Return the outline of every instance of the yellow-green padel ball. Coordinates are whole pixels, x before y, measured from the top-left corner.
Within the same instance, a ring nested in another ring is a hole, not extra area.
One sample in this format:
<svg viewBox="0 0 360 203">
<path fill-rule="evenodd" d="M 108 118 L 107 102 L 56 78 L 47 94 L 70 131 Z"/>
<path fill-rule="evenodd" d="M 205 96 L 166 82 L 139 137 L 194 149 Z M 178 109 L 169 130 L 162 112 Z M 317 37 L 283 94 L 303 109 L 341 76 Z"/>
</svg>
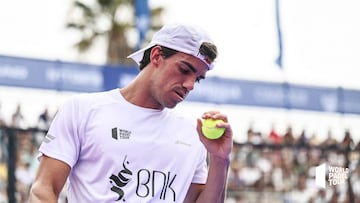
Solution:
<svg viewBox="0 0 360 203">
<path fill-rule="evenodd" d="M 208 119 L 204 119 L 202 123 L 202 131 L 205 137 L 206 137 L 209 139 L 217 139 L 221 137 L 224 134 L 225 128 L 220 128 L 216 127 L 216 124 L 219 123 L 223 123 L 223 120 L 218 120 Z"/>
</svg>

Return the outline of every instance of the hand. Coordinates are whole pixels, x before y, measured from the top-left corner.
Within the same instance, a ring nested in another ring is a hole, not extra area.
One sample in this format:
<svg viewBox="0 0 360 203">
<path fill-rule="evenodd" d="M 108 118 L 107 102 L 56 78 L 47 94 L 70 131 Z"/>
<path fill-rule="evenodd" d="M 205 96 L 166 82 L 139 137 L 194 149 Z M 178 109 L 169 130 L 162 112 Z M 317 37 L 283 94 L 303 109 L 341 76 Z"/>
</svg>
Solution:
<svg viewBox="0 0 360 203">
<path fill-rule="evenodd" d="M 218 111 L 207 111 L 209 112 L 205 112 L 202 116 L 202 119 L 208 119 L 206 118 L 216 119 L 220 119 L 224 121 L 224 123 L 221 123 L 217 124 L 217 127 L 225 128 L 225 132 L 224 133 L 220 138 L 212 140 L 205 137 L 202 132 L 202 121 L 201 119 L 197 119 L 197 131 L 199 135 L 200 141 L 202 142 L 209 153 L 214 156 L 225 159 L 229 159 L 233 144 L 233 133 L 230 124 L 228 123 L 228 119 L 226 115 L 221 113 Z"/>
</svg>

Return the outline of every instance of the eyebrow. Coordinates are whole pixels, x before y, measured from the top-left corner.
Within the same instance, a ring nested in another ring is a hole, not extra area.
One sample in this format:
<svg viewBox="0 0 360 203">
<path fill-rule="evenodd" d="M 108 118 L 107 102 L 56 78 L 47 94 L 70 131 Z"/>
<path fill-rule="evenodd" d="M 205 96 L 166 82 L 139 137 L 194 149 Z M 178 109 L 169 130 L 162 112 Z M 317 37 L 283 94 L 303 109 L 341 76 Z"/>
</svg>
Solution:
<svg viewBox="0 0 360 203">
<path fill-rule="evenodd" d="M 193 65 L 186 61 L 181 61 L 181 62 L 189 67 L 193 73 L 196 73 L 197 71 Z"/>
</svg>

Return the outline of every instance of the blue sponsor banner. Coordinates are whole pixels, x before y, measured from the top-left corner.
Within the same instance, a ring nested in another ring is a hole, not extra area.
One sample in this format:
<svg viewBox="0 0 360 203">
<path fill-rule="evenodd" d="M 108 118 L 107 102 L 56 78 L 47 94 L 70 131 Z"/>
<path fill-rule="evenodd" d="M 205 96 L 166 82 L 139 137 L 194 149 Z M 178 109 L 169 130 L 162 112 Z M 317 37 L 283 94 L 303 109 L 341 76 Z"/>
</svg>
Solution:
<svg viewBox="0 0 360 203">
<path fill-rule="evenodd" d="M 104 86 L 103 90 L 110 90 L 119 87 L 123 87 L 129 83 L 135 78 L 138 73 L 138 68 L 132 67 L 124 66 L 120 68 L 118 67 L 108 66 L 104 66 L 103 68 Z"/>
<path fill-rule="evenodd" d="M 358 90 L 343 89 L 342 94 L 343 100 L 342 107 L 340 110 L 340 112 L 345 113 L 360 114 L 360 91 Z"/>
<path fill-rule="evenodd" d="M 253 81 L 224 79 L 224 78 L 209 77 L 192 91 L 187 100 L 199 102 L 207 102 L 221 104 L 228 104 L 254 106 L 258 106 L 276 108 L 280 108 L 306 110 L 328 112 L 347 113 L 360 114 L 360 90 L 349 90 L 338 88 L 333 88 L 310 86 L 289 84 L 287 83 L 277 83 Z"/>
<path fill-rule="evenodd" d="M 284 89 L 282 84 L 278 83 L 261 82 L 251 81 L 239 81 L 239 85 L 241 86 L 244 93 L 243 97 L 242 104 L 246 105 L 259 106 L 279 108 L 285 108 L 285 94 Z"/>
<path fill-rule="evenodd" d="M 44 67 L 50 67 L 54 65 L 54 62 L 37 60 L 33 60 L 22 58 L 10 57 L 6 57 L 0 56 L 0 83 L 1 85 L 25 87 L 40 88 L 54 89 L 55 88 L 54 84 L 50 83 L 45 80 L 45 74 Z"/>
<path fill-rule="evenodd" d="M 345 89 L 298 85 L 285 83 L 276 83 L 255 81 L 239 80 L 214 77 L 210 77 L 197 84 L 186 100 L 207 103 L 226 104 L 278 108 L 295 109 L 328 112 L 332 112 L 352 114 L 360 114 L 360 90 Z M 108 90 L 120 87 L 123 87 L 131 82 L 139 72 L 137 67 L 119 66 L 101 66 L 86 64 L 57 61 L 50 61 L 16 57 L 0 56 L 0 85 L 48 89 L 63 91 L 92 92 Z"/>
<path fill-rule="evenodd" d="M 208 77 L 207 79 L 197 86 L 193 92 L 191 92 L 188 99 L 191 101 L 204 102 L 204 101 L 213 103 L 256 106 L 276 107 L 280 108 L 284 108 L 284 90 L 281 84 L 239 80 L 228 79 L 213 77 Z"/>
<path fill-rule="evenodd" d="M 63 91 L 73 91 L 90 92 L 101 91 L 103 88 L 103 81 L 102 68 L 96 65 L 72 63 L 57 61 L 51 61 L 12 57 L 8 57 L 0 56 L 0 85 L 25 87 L 49 89 L 53 89 Z"/>
<path fill-rule="evenodd" d="M 188 96 L 187 100 L 192 101 L 200 102 L 207 101 L 212 101 L 212 103 L 218 103 L 222 104 L 223 103 L 234 104 L 238 102 L 241 98 L 241 94 L 242 94 L 240 86 L 236 82 L 235 80 L 225 80 L 215 77 L 207 77 L 207 78 L 199 83 L 201 84 L 196 84 L 195 88 Z"/>
<path fill-rule="evenodd" d="M 289 105 L 289 108 L 293 109 L 312 110 L 316 111 L 337 112 L 339 109 L 339 97 L 337 89 L 333 88 L 317 87 L 304 86 L 298 85 L 289 85 L 285 91 L 286 91 L 287 104 Z"/>
</svg>

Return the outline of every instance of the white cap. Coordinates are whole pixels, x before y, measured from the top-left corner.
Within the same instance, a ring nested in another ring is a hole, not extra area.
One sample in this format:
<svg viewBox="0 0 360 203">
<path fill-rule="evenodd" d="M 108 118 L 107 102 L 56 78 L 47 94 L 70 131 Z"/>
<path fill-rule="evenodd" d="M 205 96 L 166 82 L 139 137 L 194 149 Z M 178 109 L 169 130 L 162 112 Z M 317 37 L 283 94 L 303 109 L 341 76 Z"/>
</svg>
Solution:
<svg viewBox="0 0 360 203">
<path fill-rule="evenodd" d="M 145 47 L 135 52 L 128 56 L 128 58 L 132 58 L 138 65 L 142 59 L 144 54 L 144 51 L 151 47 L 155 45 L 160 45 L 181 52 L 197 57 L 207 65 L 210 71 L 213 67 L 213 62 L 208 61 L 206 56 L 204 56 L 199 53 L 200 47 L 203 42 L 213 43 L 212 41 L 205 31 L 197 27 L 191 25 L 177 24 L 169 24 L 164 26 L 156 33 L 154 35 L 150 43 Z"/>
</svg>

